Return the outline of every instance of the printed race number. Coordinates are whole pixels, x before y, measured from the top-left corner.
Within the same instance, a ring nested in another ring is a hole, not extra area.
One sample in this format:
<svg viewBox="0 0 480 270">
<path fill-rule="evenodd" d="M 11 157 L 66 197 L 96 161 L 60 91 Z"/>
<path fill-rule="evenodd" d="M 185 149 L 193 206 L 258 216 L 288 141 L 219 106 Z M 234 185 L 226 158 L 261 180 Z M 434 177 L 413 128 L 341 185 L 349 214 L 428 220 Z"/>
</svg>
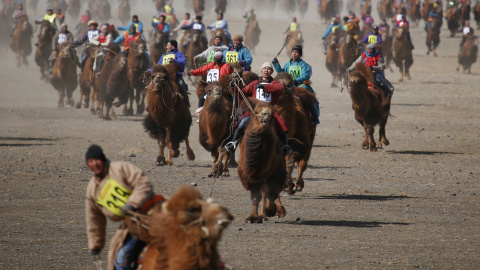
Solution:
<svg viewBox="0 0 480 270">
<path fill-rule="evenodd" d="M 257 88 L 256 91 L 256 98 L 259 100 L 267 102 L 271 102 L 271 97 L 272 97 L 271 93 L 264 92 L 264 90 L 260 88 Z"/>
<path fill-rule="evenodd" d="M 170 63 L 170 59 L 174 59 L 175 61 L 175 54 L 167 54 L 169 55 L 164 55 L 163 58 L 162 65 L 166 65 Z"/>
<path fill-rule="evenodd" d="M 106 208 L 114 214 L 120 217 L 125 217 L 121 213 L 121 209 L 126 203 L 128 199 L 132 192 L 118 184 L 113 178 L 109 178 L 106 183 L 101 192 L 99 197 L 98 197 L 96 202 L 100 205 Z"/>
<path fill-rule="evenodd" d="M 238 52 L 236 51 L 230 51 L 226 52 L 226 62 L 230 64 L 232 64 L 238 61 Z"/>
<path fill-rule="evenodd" d="M 290 66 L 289 69 L 288 73 L 291 75 L 294 80 L 299 77 L 301 76 L 301 66 Z"/>
<path fill-rule="evenodd" d="M 371 44 L 376 44 L 378 40 L 378 37 L 375 35 L 369 35 L 368 39 L 368 43 Z"/>
<path fill-rule="evenodd" d="M 207 75 L 207 82 L 215 82 L 219 80 L 219 69 L 210 69 L 212 70 L 208 70 Z"/>
</svg>

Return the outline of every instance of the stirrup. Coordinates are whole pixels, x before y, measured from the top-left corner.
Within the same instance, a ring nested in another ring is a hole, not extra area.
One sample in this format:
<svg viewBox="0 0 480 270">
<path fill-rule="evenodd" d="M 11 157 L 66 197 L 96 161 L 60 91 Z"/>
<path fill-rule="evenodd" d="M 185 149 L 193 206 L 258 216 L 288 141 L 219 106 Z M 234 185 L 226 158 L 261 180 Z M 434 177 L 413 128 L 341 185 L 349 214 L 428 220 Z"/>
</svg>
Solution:
<svg viewBox="0 0 480 270">
<path fill-rule="evenodd" d="M 293 152 L 293 151 L 289 145 L 283 145 L 282 148 L 282 152 L 284 156 L 288 155 Z"/>
<path fill-rule="evenodd" d="M 238 142 L 239 141 L 231 141 L 227 143 L 224 147 L 227 151 L 232 151 L 236 149 Z"/>
</svg>

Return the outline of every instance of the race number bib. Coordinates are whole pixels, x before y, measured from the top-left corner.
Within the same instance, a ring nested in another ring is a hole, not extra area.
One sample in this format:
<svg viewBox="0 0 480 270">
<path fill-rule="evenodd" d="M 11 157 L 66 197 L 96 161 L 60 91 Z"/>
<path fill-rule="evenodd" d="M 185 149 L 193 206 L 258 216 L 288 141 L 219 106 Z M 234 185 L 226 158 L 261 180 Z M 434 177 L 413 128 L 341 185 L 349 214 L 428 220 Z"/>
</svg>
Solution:
<svg viewBox="0 0 480 270">
<path fill-rule="evenodd" d="M 378 40 L 377 36 L 375 35 L 369 35 L 368 39 L 368 43 L 371 44 L 376 44 Z"/>
<path fill-rule="evenodd" d="M 219 80 L 219 69 L 210 69 L 209 71 L 208 69 L 207 76 L 207 81 L 208 83 L 213 82 L 215 82 Z"/>
<path fill-rule="evenodd" d="M 261 101 L 270 102 L 272 101 L 272 95 L 273 94 L 264 92 L 264 89 L 260 88 L 257 88 L 256 91 L 256 98 Z"/>
<path fill-rule="evenodd" d="M 67 35 L 63 33 L 61 33 L 60 35 L 59 33 L 58 40 L 58 44 L 61 44 L 67 40 Z"/>
<path fill-rule="evenodd" d="M 175 59 L 175 54 L 167 54 L 169 55 L 164 55 L 162 65 L 166 65 L 170 63 L 170 59 L 176 60 Z"/>
<path fill-rule="evenodd" d="M 202 26 L 201 24 L 195 23 L 193 26 L 193 30 L 201 30 Z"/>
<path fill-rule="evenodd" d="M 100 205 L 106 208 L 114 214 L 120 217 L 124 217 L 121 213 L 121 209 L 126 203 L 128 199 L 132 192 L 118 184 L 113 178 L 109 178 L 101 191 L 100 196 L 98 197 L 96 202 Z"/>
<path fill-rule="evenodd" d="M 293 80 L 295 80 L 297 78 L 301 76 L 301 66 L 290 66 L 289 69 L 288 73 L 292 76 Z"/>
<path fill-rule="evenodd" d="M 232 64 L 238 61 L 238 52 L 236 51 L 230 51 L 226 52 L 226 62 L 230 64 Z"/>
<path fill-rule="evenodd" d="M 93 38 L 97 36 L 98 35 L 98 31 L 88 31 L 88 39 L 90 43 L 92 42 Z"/>
</svg>

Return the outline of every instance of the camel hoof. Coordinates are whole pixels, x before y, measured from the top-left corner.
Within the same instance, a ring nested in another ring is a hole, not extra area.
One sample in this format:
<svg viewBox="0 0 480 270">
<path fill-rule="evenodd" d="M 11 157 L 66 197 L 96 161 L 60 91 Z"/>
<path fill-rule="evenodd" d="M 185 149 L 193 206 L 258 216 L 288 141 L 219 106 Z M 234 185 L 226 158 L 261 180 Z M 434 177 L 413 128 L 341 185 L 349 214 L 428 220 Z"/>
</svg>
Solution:
<svg viewBox="0 0 480 270">
<path fill-rule="evenodd" d="M 275 217 L 281 218 L 286 216 L 286 211 L 284 206 L 277 206 L 277 211 L 275 215 Z"/>
<path fill-rule="evenodd" d="M 177 149 L 178 150 L 170 150 L 170 155 L 174 158 L 175 158 L 179 157 L 180 153 L 181 152 Z"/>
<path fill-rule="evenodd" d="M 389 141 L 390 140 L 385 139 L 382 141 L 385 146 L 388 146 L 390 144 Z"/>
<path fill-rule="evenodd" d="M 221 175 L 223 176 L 228 177 L 230 177 L 230 176 L 229 172 L 225 172 Z"/>
<path fill-rule="evenodd" d="M 90 111 L 92 115 L 96 115 L 97 114 L 96 110 L 92 108 L 91 111 Z"/>
<path fill-rule="evenodd" d="M 162 156 L 158 156 L 157 159 L 156 163 L 154 164 L 157 166 L 162 166 L 166 164 L 165 159 L 166 158 Z"/>
<path fill-rule="evenodd" d="M 112 119 L 109 115 L 105 115 L 104 120 L 109 121 L 113 120 Z"/>
<path fill-rule="evenodd" d="M 87 102 L 85 103 L 84 104 L 84 108 L 88 108 L 89 107 L 89 103 Z"/>
<path fill-rule="evenodd" d="M 193 151 L 187 151 L 187 158 L 190 162 L 191 161 L 195 160 L 195 153 L 194 155 Z"/>
<path fill-rule="evenodd" d="M 372 152 L 377 152 L 377 148 L 374 146 L 375 147 L 371 147 L 370 150 Z"/>
<path fill-rule="evenodd" d="M 81 107 L 81 106 L 80 102 L 76 104 L 75 107 L 76 109 L 80 109 Z"/>
<path fill-rule="evenodd" d="M 303 191 L 303 187 L 298 185 L 295 185 L 294 190 L 294 191 L 298 191 L 299 192 Z"/>
<path fill-rule="evenodd" d="M 165 163 L 169 165 L 173 165 L 173 164 L 172 160 L 168 159 L 166 161 L 165 159 Z"/>
</svg>

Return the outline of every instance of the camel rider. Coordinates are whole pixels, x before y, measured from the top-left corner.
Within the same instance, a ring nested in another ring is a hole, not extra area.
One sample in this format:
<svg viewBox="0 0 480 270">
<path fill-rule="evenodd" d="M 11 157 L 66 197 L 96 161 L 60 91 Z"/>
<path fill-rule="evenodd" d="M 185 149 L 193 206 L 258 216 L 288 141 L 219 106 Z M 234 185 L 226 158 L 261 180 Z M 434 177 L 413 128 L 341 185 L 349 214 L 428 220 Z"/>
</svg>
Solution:
<svg viewBox="0 0 480 270">
<path fill-rule="evenodd" d="M 241 66 L 245 71 L 250 71 L 253 59 L 248 49 L 242 45 L 243 39 L 243 35 L 235 35 L 232 40 L 233 44 L 231 44 L 227 50 L 223 51 L 223 63 L 235 64 L 235 63 Z"/>
<path fill-rule="evenodd" d="M 409 22 L 406 20 L 406 16 L 404 15 L 398 14 L 396 20 L 397 20 L 393 28 L 395 29 L 396 28 L 405 26 L 409 26 Z M 411 46 L 411 49 L 414 50 L 414 46 L 412 41 L 411 38 L 410 32 L 408 30 L 407 34 L 407 38 Z"/>
<path fill-rule="evenodd" d="M 193 17 L 192 19 L 189 12 L 185 13 L 185 19 L 178 24 L 178 26 L 173 29 L 172 34 L 177 33 L 180 29 L 181 31 L 181 27 L 187 25 L 191 24 L 193 21 Z M 182 31 L 182 35 L 185 36 L 186 32 L 187 31 Z"/>
<path fill-rule="evenodd" d="M 194 61 L 198 61 L 198 63 L 210 63 L 214 62 L 214 54 L 217 52 L 223 53 L 222 52 L 228 49 L 228 45 L 227 47 L 222 41 L 222 37 L 217 35 L 214 39 L 214 44 L 201 53 L 195 56 L 194 57 Z M 223 57 L 222 55 L 222 59 L 223 61 Z"/>
<path fill-rule="evenodd" d="M 385 68 L 384 60 L 381 54 L 376 52 L 375 44 L 368 44 L 365 52 L 347 69 L 347 72 L 350 72 L 354 70 L 357 63 L 362 62 L 372 70 L 374 74 L 376 83 L 382 88 L 384 92 L 386 97 L 389 97 L 393 95 L 394 88 L 390 82 L 386 79 L 383 72 Z"/>
<path fill-rule="evenodd" d="M 220 28 L 223 29 L 225 34 L 227 38 L 227 42 L 230 43 L 232 42 L 232 38 L 231 35 L 228 30 L 228 24 L 226 20 L 224 19 L 223 18 L 223 13 L 218 13 L 217 16 L 217 20 L 206 28 L 213 30 Z"/>
<path fill-rule="evenodd" d="M 12 36 L 16 29 L 18 23 L 18 19 L 22 16 L 27 15 L 23 8 L 23 6 L 22 4 L 18 4 L 17 9 L 15 11 L 12 15 L 13 21 L 13 25 L 11 35 Z"/>
<path fill-rule="evenodd" d="M 351 11 L 348 13 L 350 14 L 349 17 L 349 21 L 354 22 L 352 23 L 356 24 L 357 28 L 360 28 L 360 19 L 357 17 L 356 16 L 355 12 Z"/>
<path fill-rule="evenodd" d="M 99 55 L 95 57 L 95 59 L 93 67 L 93 71 L 96 72 L 97 77 L 99 77 L 102 68 L 104 63 L 104 52 L 103 48 L 105 48 L 109 46 L 113 41 L 112 36 L 109 32 L 109 24 L 105 24 L 101 26 L 99 35 L 93 38 L 91 43 L 96 46 L 101 46 L 102 48 L 102 49 Z"/>
<path fill-rule="evenodd" d="M 262 65 L 261 72 L 261 78 L 252 82 L 243 89 L 240 90 L 248 97 L 254 97 L 259 100 L 270 103 L 274 106 L 278 102 L 280 97 L 284 92 L 284 85 L 280 82 L 273 79 L 272 75 L 274 71 L 271 62 L 267 62 Z M 288 144 L 288 128 L 285 120 L 275 111 L 274 113 L 275 125 L 281 142 L 283 155 L 287 155 L 293 151 Z M 250 111 L 246 111 L 237 125 L 233 139 L 224 146 L 227 151 L 231 151 L 235 150 L 244 133 L 247 124 L 250 118 Z M 232 85 L 235 85 L 236 80 L 232 80 Z"/>
<path fill-rule="evenodd" d="M 372 25 L 374 23 L 374 19 L 371 17 L 370 12 L 365 13 L 367 14 L 362 15 L 362 19 L 364 22 L 362 29 L 362 31 L 365 31 L 367 25 Z"/>
<path fill-rule="evenodd" d="M 387 22 L 386 19 L 383 19 L 380 25 L 379 26 L 379 31 L 381 31 L 385 30 L 388 35 L 390 32 L 390 27 Z"/>
<path fill-rule="evenodd" d="M 250 23 L 250 19 L 251 21 L 252 16 L 257 16 L 254 13 L 254 9 L 252 8 L 247 12 L 246 12 L 244 16 L 242 17 L 246 19 L 246 27 L 245 25 L 244 35 L 246 35 L 246 32 Z"/>
<path fill-rule="evenodd" d="M 204 34 L 205 26 L 202 22 L 202 16 L 198 15 L 197 15 L 194 22 L 191 23 L 187 25 L 181 27 L 181 29 L 185 30 L 189 29 L 197 31 L 199 31 L 201 35 L 202 41 L 206 47 L 208 45 L 208 41 Z M 191 39 L 189 38 L 183 45 L 182 43 L 183 48 L 187 49 L 189 47 Z"/>
<path fill-rule="evenodd" d="M 430 4 L 430 8 L 427 17 L 428 17 L 428 21 L 426 25 L 424 29 L 427 33 L 429 29 L 432 22 L 439 19 L 439 15 L 436 11 L 436 7 L 439 5 L 436 3 L 433 4 Z"/>
<path fill-rule="evenodd" d="M 287 28 L 283 34 L 285 34 L 289 32 L 290 31 L 295 31 L 300 30 L 300 25 L 301 24 L 297 23 L 297 20 L 295 16 L 294 18 L 293 16 L 292 21 Z"/>
<path fill-rule="evenodd" d="M 474 29 L 470 27 L 470 25 L 469 21 L 466 21 L 463 30 L 463 36 L 461 42 L 459 46 L 460 46 L 460 52 L 462 51 L 463 47 L 464 44 L 467 38 L 467 36 L 474 37 Z"/>
<path fill-rule="evenodd" d="M 63 23 L 60 28 L 60 31 L 56 33 L 52 39 L 52 51 L 50 56 L 49 57 L 50 70 L 49 71 L 50 75 L 52 72 L 53 66 L 57 58 L 58 54 L 58 45 L 66 41 L 70 42 L 71 44 L 74 40 L 74 36 L 69 30 L 68 32 L 68 27 L 66 23 Z M 76 61 L 78 63 L 78 59 L 75 53 Z"/>
<path fill-rule="evenodd" d="M 220 50 L 214 53 L 214 61 L 202 67 L 195 70 L 188 71 L 188 76 L 198 76 L 207 75 L 206 83 L 217 82 L 223 75 L 232 74 L 234 70 L 230 64 L 224 63 L 222 62 L 223 58 L 223 54 Z M 199 115 L 204 105 L 206 97 L 206 92 L 199 96 L 198 108 L 196 111 L 197 115 Z"/>
<path fill-rule="evenodd" d="M 186 59 L 183 53 L 178 50 L 178 42 L 175 40 L 171 40 L 167 43 L 165 55 L 164 53 L 157 64 L 166 65 L 175 62 L 179 65 L 180 69 L 177 73 L 177 83 L 182 91 L 183 91 L 187 108 L 190 108 L 190 104 L 188 96 L 188 87 L 182 78 L 186 63 Z M 148 72 L 150 75 L 152 69 L 149 69 Z"/>
<path fill-rule="evenodd" d="M 133 23 L 130 27 L 130 29 L 124 32 L 123 35 L 119 35 L 114 41 L 115 44 L 120 44 L 124 47 L 124 51 L 122 52 L 127 58 L 130 50 L 130 44 L 138 39 L 142 39 L 145 40 L 145 37 L 141 33 L 136 31 L 136 27 Z M 144 52 L 147 57 L 149 68 L 151 65 L 150 60 L 150 56 L 146 50 Z"/>
<path fill-rule="evenodd" d="M 152 19 L 152 21 L 151 25 L 154 27 L 155 31 L 160 31 L 164 33 L 169 33 L 169 25 L 165 22 L 166 20 L 166 16 L 162 14 L 163 15 L 160 15 L 156 18 Z"/>
<path fill-rule="evenodd" d="M 107 222 L 107 218 L 114 222 L 121 222 L 126 216 L 126 211 L 135 211 L 142 208 L 147 202 L 155 198 L 155 194 L 153 190 L 153 186 L 151 182 L 140 168 L 130 163 L 122 161 L 111 161 L 106 158 L 101 147 L 97 145 L 91 145 L 88 149 L 85 156 L 87 166 L 94 174 L 87 185 L 85 204 L 88 245 L 88 254 L 91 256 L 98 256 L 105 245 Z M 109 263 L 108 269 L 113 268 L 118 270 L 125 269 L 136 269 L 138 265 L 137 261 L 140 254 L 147 244 L 139 239 L 134 238 L 132 234 L 128 232 L 127 226 L 122 222 L 118 228 L 116 234 L 117 237 L 124 237 L 122 245 L 117 254 L 113 254 L 115 260 Z"/>
<path fill-rule="evenodd" d="M 56 15 L 53 11 L 53 9 L 48 9 L 47 12 L 48 13 L 44 15 L 44 20 L 46 20 L 50 22 L 52 27 L 55 29 L 56 29 L 56 20 L 57 16 Z"/>
<path fill-rule="evenodd" d="M 73 42 L 70 44 L 75 47 L 80 46 L 84 43 L 86 43 L 86 47 L 83 52 L 81 56 L 81 62 L 79 66 L 82 72 L 85 62 L 87 58 L 87 53 L 86 48 L 87 48 L 93 43 L 91 43 L 94 37 L 100 35 L 100 31 L 96 28 L 98 27 L 98 23 L 96 21 L 92 20 L 88 23 L 89 30 L 84 33 L 83 35 Z"/>
<path fill-rule="evenodd" d="M 56 21 L 58 24 L 59 25 L 63 24 L 65 21 L 65 13 L 64 15 L 59 7 L 56 11 L 56 16 L 57 20 Z"/>
<path fill-rule="evenodd" d="M 86 10 L 84 15 L 81 16 L 81 20 L 80 21 L 76 26 L 76 31 L 79 32 L 84 24 L 90 21 L 91 19 L 91 15 L 89 10 Z"/>
<path fill-rule="evenodd" d="M 137 32 L 144 34 L 143 33 L 143 23 L 140 21 L 139 20 L 137 15 L 133 15 L 132 18 L 132 20 L 127 26 L 123 27 L 118 27 L 118 30 L 122 31 L 126 31 L 131 28 L 130 27 L 131 25 L 135 25 Z"/>
<path fill-rule="evenodd" d="M 382 37 L 380 33 L 379 35 L 379 30 L 378 26 L 374 25 L 372 29 L 372 32 L 366 35 L 361 41 L 362 43 L 371 44 L 379 44 L 379 46 L 382 42 Z"/>
<path fill-rule="evenodd" d="M 337 30 L 342 32 L 343 28 L 342 26 L 336 17 L 332 17 L 330 25 L 328 27 L 322 37 L 322 40 L 324 40 L 324 53 L 325 55 L 327 50 L 328 44 L 328 42 L 327 38 L 330 34 L 335 33 Z"/>
<path fill-rule="evenodd" d="M 284 72 L 288 72 L 292 77 L 295 86 L 298 86 L 307 89 L 310 93 L 315 94 L 314 90 L 310 85 L 310 80 L 312 73 L 312 67 L 301 58 L 303 54 L 303 48 L 299 45 L 297 45 L 292 48 L 291 53 L 292 58 L 288 62 L 287 61 L 282 69 L 276 57 L 272 61 L 274 68 L 277 73 Z M 318 124 L 320 123 L 318 118 L 320 113 L 319 109 L 319 105 L 318 101 L 310 108 L 309 108 L 313 124 Z"/>
</svg>

